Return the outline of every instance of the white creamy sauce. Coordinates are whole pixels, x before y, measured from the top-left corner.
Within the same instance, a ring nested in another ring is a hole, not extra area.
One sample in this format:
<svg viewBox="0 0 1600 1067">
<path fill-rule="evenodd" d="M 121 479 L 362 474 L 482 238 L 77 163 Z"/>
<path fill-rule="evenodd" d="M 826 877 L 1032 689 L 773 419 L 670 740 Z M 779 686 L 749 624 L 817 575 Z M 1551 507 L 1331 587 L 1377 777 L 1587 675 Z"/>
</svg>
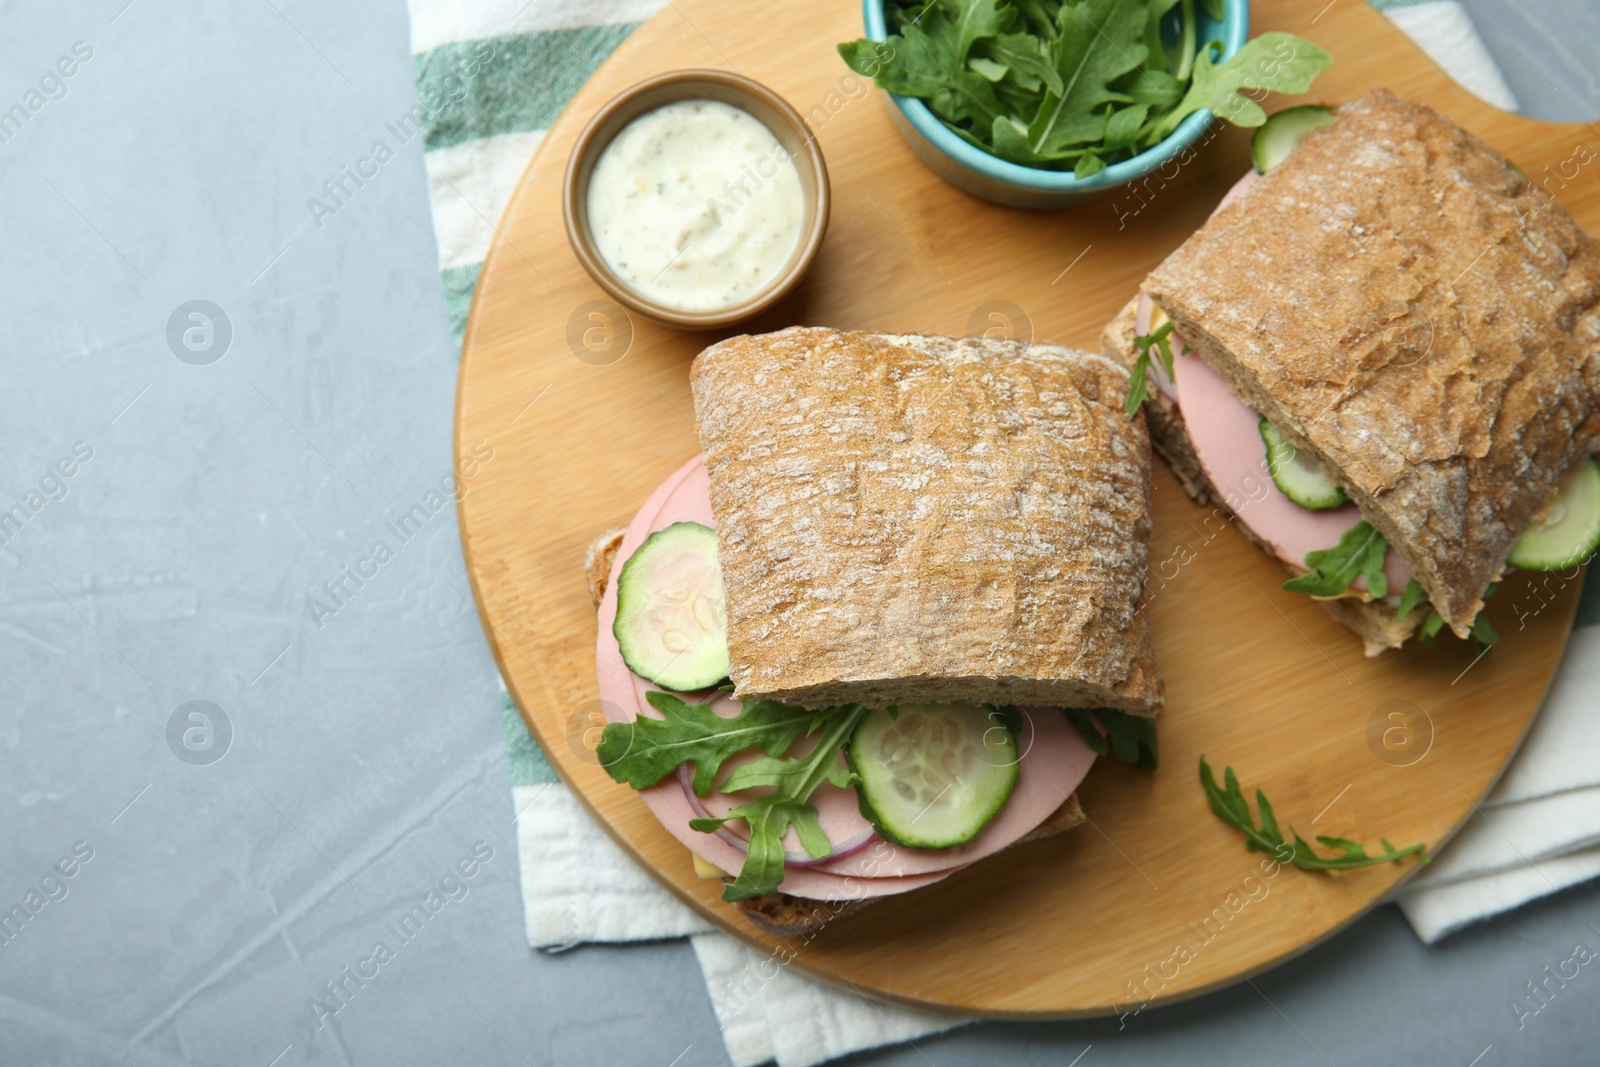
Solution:
<svg viewBox="0 0 1600 1067">
<path fill-rule="evenodd" d="M 762 289 L 782 271 L 800 241 L 806 203 L 797 168 L 784 147 L 764 124 L 744 110 L 710 99 L 673 102 L 639 116 L 620 131 L 602 151 L 589 181 L 587 213 L 596 252 L 626 286 L 648 299 L 682 311 L 707 311 L 736 305 Z"/>
</svg>

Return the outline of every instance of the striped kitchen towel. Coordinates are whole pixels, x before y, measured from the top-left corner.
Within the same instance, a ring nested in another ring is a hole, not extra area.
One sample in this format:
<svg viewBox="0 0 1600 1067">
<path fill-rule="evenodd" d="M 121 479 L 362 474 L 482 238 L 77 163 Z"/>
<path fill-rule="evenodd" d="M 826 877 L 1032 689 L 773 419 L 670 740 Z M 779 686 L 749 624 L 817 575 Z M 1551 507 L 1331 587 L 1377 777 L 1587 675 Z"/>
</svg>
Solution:
<svg viewBox="0 0 1600 1067">
<path fill-rule="evenodd" d="M 775 1061 L 782 1067 L 806 1067 L 864 1048 L 910 1040 L 963 1023 L 961 1018 L 880 1004 L 805 978 L 709 927 L 637 866 L 595 825 L 553 771 L 506 697 L 502 700 L 519 840 L 526 932 L 531 946 L 554 951 L 586 941 L 620 942 L 692 936 L 731 1061 L 741 1067 Z M 453 343 L 458 350 L 481 265 L 513 189 L 555 117 L 592 73 L 637 26 L 663 6 L 661 0 L 409 0 L 415 77 L 435 233 Z M 1515 108 L 1515 102 L 1457 0 L 1373 0 L 1381 9 L 1470 90 L 1500 107 Z"/>
</svg>

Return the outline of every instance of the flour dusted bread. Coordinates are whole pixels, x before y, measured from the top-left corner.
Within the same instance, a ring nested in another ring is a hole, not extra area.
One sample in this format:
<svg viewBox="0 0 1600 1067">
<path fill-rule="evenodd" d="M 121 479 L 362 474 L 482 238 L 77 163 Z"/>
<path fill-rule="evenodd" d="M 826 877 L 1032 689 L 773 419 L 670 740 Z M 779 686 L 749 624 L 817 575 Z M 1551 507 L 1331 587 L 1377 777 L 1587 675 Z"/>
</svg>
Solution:
<svg viewBox="0 0 1600 1067">
<path fill-rule="evenodd" d="M 731 676 L 739 699 L 768 698 L 814 707 L 843 703 L 967 702 L 1110 707 L 1149 715 L 1162 698 L 1146 615 L 1139 609 L 1149 533 L 1149 450 L 1144 421 L 1124 416 L 1125 371 L 1099 355 L 1009 341 L 873 334 L 795 327 L 774 334 L 731 338 L 702 352 L 691 376 L 726 589 Z"/>
<path fill-rule="evenodd" d="M 1464 638 L 1517 538 L 1566 478 L 1600 443 L 1600 244 L 1491 148 L 1431 110 L 1380 91 L 1340 108 L 1335 123 L 1310 133 L 1289 157 L 1216 215 L 1149 275 L 1144 288 L 1184 338 L 1244 402 L 1274 422 L 1292 443 L 1322 460 L 1368 520 L 1388 539 L 1451 628 Z"/>
</svg>

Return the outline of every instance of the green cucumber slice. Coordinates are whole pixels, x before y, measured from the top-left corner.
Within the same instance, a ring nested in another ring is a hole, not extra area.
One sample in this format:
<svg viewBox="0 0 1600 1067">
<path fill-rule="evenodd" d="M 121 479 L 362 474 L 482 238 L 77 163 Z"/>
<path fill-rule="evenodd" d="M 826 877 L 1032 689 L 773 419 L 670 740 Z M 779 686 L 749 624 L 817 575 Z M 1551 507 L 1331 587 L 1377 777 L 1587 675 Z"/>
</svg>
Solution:
<svg viewBox="0 0 1600 1067">
<path fill-rule="evenodd" d="M 700 523 L 678 522 L 651 535 L 624 564 L 617 582 L 617 613 L 613 628 L 624 661 L 636 674 L 669 690 L 689 693 L 715 685 L 727 677 L 729 666 L 725 619 L 725 599 L 716 532 Z"/>
<path fill-rule="evenodd" d="M 1322 510 L 1340 506 L 1348 502 L 1348 496 L 1330 477 L 1325 466 L 1314 458 L 1300 453 L 1264 416 L 1259 422 L 1259 431 L 1267 449 L 1267 460 L 1270 474 L 1278 488 L 1295 503 L 1309 510 Z"/>
<path fill-rule="evenodd" d="M 1019 757 L 1015 735 L 999 712 L 971 704 L 903 705 L 896 710 L 874 710 L 864 717 L 853 734 L 846 755 L 859 781 L 857 788 L 861 812 L 887 840 L 902 846 L 925 849 L 949 848 L 971 841 L 1005 804 L 1017 782 Z"/>
<path fill-rule="evenodd" d="M 1600 547 L 1600 465 L 1590 458 L 1569 478 L 1556 497 L 1529 525 L 1511 551 L 1508 562 L 1519 569 L 1534 570 L 1560 570 L 1582 563 Z"/>
<path fill-rule="evenodd" d="M 1332 109 L 1314 105 L 1305 105 L 1284 110 L 1272 115 L 1252 135 L 1251 150 L 1256 169 L 1260 174 L 1265 174 L 1287 157 L 1310 130 L 1331 123 L 1334 117 Z"/>
</svg>

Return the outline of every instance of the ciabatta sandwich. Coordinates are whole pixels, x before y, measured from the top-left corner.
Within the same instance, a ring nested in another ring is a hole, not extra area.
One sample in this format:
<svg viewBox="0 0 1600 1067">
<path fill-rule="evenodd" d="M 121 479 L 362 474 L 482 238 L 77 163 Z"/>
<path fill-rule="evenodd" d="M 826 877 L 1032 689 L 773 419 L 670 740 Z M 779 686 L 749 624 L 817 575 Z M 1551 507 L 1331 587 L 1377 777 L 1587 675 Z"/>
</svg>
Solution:
<svg viewBox="0 0 1600 1067">
<path fill-rule="evenodd" d="M 1104 352 L 1134 370 L 1135 392 L 1144 391 L 1154 444 L 1195 499 L 1232 512 L 1242 530 L 1297 573 L 1287 587 L 1322 599 L 1334 616 L 1362 636 L 1369 656 L 1400 645 L 1419 628 L 1492 642 L 1483 603 L 1508 566 L 1553 569 L 1578 565 L 1600 544 L 1600 471 L 1590 459 L 1600 441 L 1600 245 L 1501 154 L 1430 109 L 1380 91 L 1332 111 L 1296 108 L 1256 136 L 1259 174 L 1240 183 L 1205 225 L 1155 269 L 1103 337 Z"/>
<path fill-rule="evenodd" d="M 1139 609 L 1149 547 L 1148 440 L 1142 420 L 1125 418 L 1126 372 L 1105 357 L 1041 344 L 796 329 L 730 339 L 701 353 L 691 376 L 703 452 L 657 490 L 624 533 L 597 541 L 588 569 L 600 612 L 597 664 L 610 724 L 597 754 L 612 776 L 637 788 L 657 815 L 758 926 L 788 932 L 879 898 L 929 885 L 1002 849 L 1062 830 L 1082 820 L 1074 792 L 1098 750 L 1153 766 L 1153 715 L 1162 698 L 1147 618 Z"/>
</svg>

